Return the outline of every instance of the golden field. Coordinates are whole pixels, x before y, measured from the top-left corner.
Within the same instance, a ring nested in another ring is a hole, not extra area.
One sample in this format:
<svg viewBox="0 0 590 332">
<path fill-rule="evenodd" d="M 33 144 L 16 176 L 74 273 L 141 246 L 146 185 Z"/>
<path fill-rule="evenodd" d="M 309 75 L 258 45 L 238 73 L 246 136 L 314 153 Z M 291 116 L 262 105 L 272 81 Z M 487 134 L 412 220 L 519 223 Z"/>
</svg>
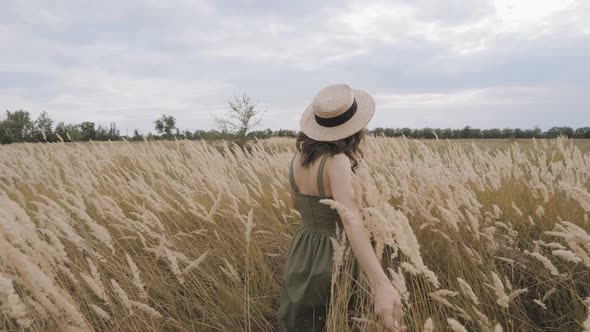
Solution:
<svg viewBox="0 0 590 332">
<path fill-rule="evenodd" d="M 288 167 L 294 152 L 294 139 L 279 138 L 254 142 L 247 151 L 225 142 L 208 143 L 204 141 L 19 144 L 0 146 L 0 330 L 57 331 L 273 331 L 285 257 L 300 216 L 291 206 Z M 402 295 L 409 331 L 590 331 L 590 143 L 560 138 L 553 140 L 425 141 L 400 138 L 368 137 L 363 144 L 364 159 L 354 179 L 356 194 L 376 251 L 392 281 Z M 334 280 L 328 331 L 383 331 L 372 312 L 371 291 L 364 278 L 356 285 L 346 274 L 352 253 L 342 234 L 333 240 L 335 251 Z M 357 291 L 352 312 L 345 307 L 353 291 Z"/>
</svg>

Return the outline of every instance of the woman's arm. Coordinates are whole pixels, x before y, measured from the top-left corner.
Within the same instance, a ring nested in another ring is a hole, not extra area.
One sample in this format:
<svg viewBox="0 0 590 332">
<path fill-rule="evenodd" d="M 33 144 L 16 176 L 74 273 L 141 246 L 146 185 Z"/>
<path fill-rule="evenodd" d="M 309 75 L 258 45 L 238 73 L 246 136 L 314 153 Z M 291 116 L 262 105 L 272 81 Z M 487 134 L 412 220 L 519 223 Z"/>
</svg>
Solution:
<svg viewBox="0 0 590 332">
<path fill-rule="evenodd" d="M 399 294 L 393 287 L 387 276 L 384 272 L 375 254 L 370 241 L 370 235 L 363 223 L 360 214 L 360 210 L 355 197 L 354 189 L 352 185 L 352 177 L 351 164 L 349 159 L 344 153 L 333 156 L 327 171 L 334 200 L 346 207 L 349 213 L 348 215 L 341 216 L 345 232 L 351 247 L 356 257 L 368 278 L 373 288 L 375 295 L 375 313 L 383 318 L 388 331 L 398 331 L 393 328 L 394 324 L 394 320 L 398 320 L 401 326 L 401 300 Z M 404 331 L 405 327 L 400 326 L 400 331 Z"/>
</svg>

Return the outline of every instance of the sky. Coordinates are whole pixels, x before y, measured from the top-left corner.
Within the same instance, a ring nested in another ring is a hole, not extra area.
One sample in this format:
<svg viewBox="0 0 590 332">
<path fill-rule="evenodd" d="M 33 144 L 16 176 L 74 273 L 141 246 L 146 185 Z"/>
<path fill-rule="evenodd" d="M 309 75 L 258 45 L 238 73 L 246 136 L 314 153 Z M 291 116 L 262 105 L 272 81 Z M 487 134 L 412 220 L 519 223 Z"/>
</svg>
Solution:
<svg viewBox="0 0 590 332">
<path fill-rule="evenodd" d="M 214 129 L 213 116 L 225 114 L 229 110 L 228 101 L 247 93 L 264 114 L 258 129 L 299 129 L 300 116 L 318 91 L 329 84 L 342 83 L 371 93 L 376 103 L 376 113 L 367 127 L 460 128 L 468 125 L 475 128 L 540 127 L 545 131 L 553 126 L 590 127 L 590 1 L 580 0 L 424 0 L 350 1 L 284 0 L 194 0 L 114 0 L 92 1 L 60 0 L 3 0 L 0 12 L 0 110 L 28 110 L 34 118 L 44 110 L 57 122 L 76 123 L 89 120 L 105 126 L 114 121 L 122 134 L 154 131 L 154 120 L 165 114 L 174 116 L 181 130 Z"/>
</svg>

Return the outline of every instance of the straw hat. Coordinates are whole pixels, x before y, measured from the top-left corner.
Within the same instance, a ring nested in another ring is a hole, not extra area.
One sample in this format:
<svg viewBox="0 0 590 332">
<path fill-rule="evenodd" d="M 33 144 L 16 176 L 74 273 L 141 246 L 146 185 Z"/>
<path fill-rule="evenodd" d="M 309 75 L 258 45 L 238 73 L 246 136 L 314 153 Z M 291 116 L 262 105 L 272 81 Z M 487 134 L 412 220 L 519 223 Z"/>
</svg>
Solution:
<svg viewBox="0 0 590 332">
<path fill-rule="evenodd" d="M 300 121 L 300 130 L 309 137 L 318 141 L 334 141 L 345 138 L 354 134 L 364 128 L 372 118 L 375 110 L 375 106 L 374 99 L 365 91 L 353 89 L 344 84 L 334 84 L 326 87 L 319 91 L 303 114 Z"/>
</svg>

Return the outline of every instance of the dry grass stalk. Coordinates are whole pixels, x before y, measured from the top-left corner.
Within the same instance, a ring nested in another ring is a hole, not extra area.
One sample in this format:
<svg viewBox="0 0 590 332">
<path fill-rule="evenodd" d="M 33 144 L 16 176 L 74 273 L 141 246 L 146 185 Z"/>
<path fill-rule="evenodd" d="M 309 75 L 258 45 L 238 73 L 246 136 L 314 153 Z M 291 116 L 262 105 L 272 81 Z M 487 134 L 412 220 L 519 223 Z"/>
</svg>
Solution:
<svg viewBox="0 0 590 332">
<path fill-rule="evenodd" d="M 455 332 L 467 332 L 468 330 L 461 324 L 456 320 L 452 318 L 447 318 L 447 322 L 448 322 L 450 328 Z"/>
<path fill-rule="evenodd" d="M 258 140 L 245 151 L 221 142 L 190 141 L 160 142 L 115 142 L 24 144 L 0 146 L 0 320 L 0 330 L 15 330 L 27 325 L 32 330 L 94 329 L 99 330 L 276 330 L 273 307 L 281 285 L 280 273 L 292 234 L 302 215 L 291 207 L 287 174 L 293 139 Z M 446 322 L 449 307 L 463 321 L 488 331 L 521 322 L 521 330 L 576 328 L 582 321 L 588 326 L 588 314 L 562 304 L 562 292 L 575 293 L 589 283 L 587 271 L 590 267 L 590 236 L 588 232 L 588 190 L 590 183 L 590 155 L 564 138 L 507 144 L 496 142 L 429 141 L 370 137 L 363 143 L 364 157 L 353 179 L 356 200 L 379 255 L 403 295 L 405 304 L 412 302 L 407 321 L 424 322 L 427 331 L 434 321 Z M 349 314 L 358 328 L 374 329 L 370 292 L 363 279 L 352 282 L 347 265 L 352 252 L 342 237 L 333 242 L 336 280 L 331 326 L 346 332 Z M 561 319 L 532 324 L 530 315 L 540 311 Z M 345 311 L 354 286 L 359 290 L 353 313 Z M 435 297 L 439 311 L 422 306 Z M 518 310 L 506 310 L 506 306 L 517 298 Z M 486 286 L 498 291 L 496 296 L 488 299 Z M 257 221 L 254 225 L 251 209 L 257 209 Z M 539 233 L 557 240 L 537 239 Z M 455 288 L 435 292 L 441 286 Z M 522 280 L 532 281 L 534 289 Z"/>
</svg>

